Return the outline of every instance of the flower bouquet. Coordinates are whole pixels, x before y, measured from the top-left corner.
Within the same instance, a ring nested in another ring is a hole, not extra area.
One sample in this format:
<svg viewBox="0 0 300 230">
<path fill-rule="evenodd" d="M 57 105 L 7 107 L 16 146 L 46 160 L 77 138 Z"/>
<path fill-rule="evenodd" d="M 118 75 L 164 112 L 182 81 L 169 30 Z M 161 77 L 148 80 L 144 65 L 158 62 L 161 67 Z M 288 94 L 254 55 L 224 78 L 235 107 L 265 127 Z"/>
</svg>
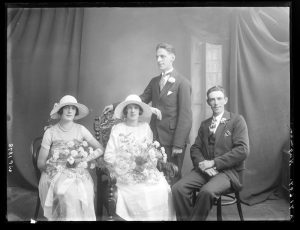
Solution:
<svg viewBox="0 0 300 230">
<path fill-rule="evenodd" d="M 67 168 L 91 168 L 91 169 L 95 168 L 96 164 L 95 160 L 88 162 L 87 161 L 88 158 L 92 158 L 95 155 L 94 150 L 91 146 L 88 145 L 87 141 L 79 141 L 74 139 L 73 141 L 64 142 L 60 142 L 53 146 L 53 151 L 52 156 L 48 159 L 46 163 L 48 164 L 65 166 Z"/>
<path fill-rule="evenodd" d="M 116 152 L 116 159 L 114 164 L 108 166 L 112 175 L 116 177 L 119 183 L 134 184 L 145 182 L 146 183 L 156 183 L 163 174 L 157 170 L 157 165 L 158 161 L 166 162 L 167 158 L 164 148 L 159 146 L 161 145 L 156 141 L 152 142 L 146 139 L 143 141 L 136 141 L 134 137 L 129 134 L 129 135 L 120 134 L 120 140 L 122 144 L 120 148 Z"/>
</svg>

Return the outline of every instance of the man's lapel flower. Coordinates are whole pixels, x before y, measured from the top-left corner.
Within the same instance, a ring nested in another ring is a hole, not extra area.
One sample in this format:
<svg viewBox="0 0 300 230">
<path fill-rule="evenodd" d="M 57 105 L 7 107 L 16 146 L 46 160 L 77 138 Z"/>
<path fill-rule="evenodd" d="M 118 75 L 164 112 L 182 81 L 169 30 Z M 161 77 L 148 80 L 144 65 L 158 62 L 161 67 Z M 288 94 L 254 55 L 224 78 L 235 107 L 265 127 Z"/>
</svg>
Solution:
<svg viewBox="0 0 300 230">
<path fill-rule="evenodd" d="M 223 117 L 220 121 L 221 124 L 226 124 L 227 123 L 227 119 Z"/>
<path fill-rule="evenodd" d="M 176 81 L 174 77 L 169 77 L 168 81 L 171 83 L 174 83 Z"/>
</svg>

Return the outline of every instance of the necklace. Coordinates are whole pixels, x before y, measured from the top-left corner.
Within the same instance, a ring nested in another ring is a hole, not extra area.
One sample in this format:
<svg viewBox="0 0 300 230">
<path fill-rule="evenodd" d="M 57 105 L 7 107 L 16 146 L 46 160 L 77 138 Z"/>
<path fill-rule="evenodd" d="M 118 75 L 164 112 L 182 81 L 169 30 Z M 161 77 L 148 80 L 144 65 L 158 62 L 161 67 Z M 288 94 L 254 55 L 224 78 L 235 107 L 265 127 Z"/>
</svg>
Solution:
<svg viewBox="0 0 300 230">
<path fill-rule="evenodd" d="M 59 129 L 63 131 L 63 132 L 67 132 L 71 130 L 72 129 L 74 124 L 72 124 L 70 128 L 66 129 L 61 126 L 59 122 L 58 125 Z"/>
</svg>

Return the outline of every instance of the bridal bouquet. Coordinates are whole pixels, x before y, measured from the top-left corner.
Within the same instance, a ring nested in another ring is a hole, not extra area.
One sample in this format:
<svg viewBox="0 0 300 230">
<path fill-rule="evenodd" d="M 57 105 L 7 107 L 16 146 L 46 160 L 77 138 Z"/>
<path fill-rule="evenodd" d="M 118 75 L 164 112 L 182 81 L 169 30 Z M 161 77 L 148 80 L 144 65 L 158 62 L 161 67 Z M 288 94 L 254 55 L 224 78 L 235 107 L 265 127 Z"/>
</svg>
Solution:
<svg viewBox="0 0 300 230">
<path fill-rule="evenodd" d="M 129 134 L 129 135 L 120 134 L 121 146 L 116 153 L 116 159 L 114 164 L 109 166 L 112 173 L 117 179 L 118 183 L 135 184 L 144 182 L 147 183 L 156 183 L 163 174 L 156 169 L 158 161 L 166 162 L 167 158 L 164 148 L 160 146 L 159 142 L 156 141 L 152 142 L 146 139 L 142 141 L 136 141 L 134 137 Z"/>
<path fill-rule="evenodd" d="M 95 155 L 94 150 L 91 146 L 88 145 L 87 141 L 79 141 L 75 139 L 74 140 L 66 142 L 61 142 L 57 143 L 53 146 L 53 150 L 52 156 L 48 159 L 46 163 L 49 164 L 57 164 L 61 166 L 64 166 L 68 168 L 91 168 L 91 169 L 95 168 L 96 164 L 95 160 L 88 162 L 87 163 L 86 159 L 94 156 L 92 155 Z"/>
</svg>

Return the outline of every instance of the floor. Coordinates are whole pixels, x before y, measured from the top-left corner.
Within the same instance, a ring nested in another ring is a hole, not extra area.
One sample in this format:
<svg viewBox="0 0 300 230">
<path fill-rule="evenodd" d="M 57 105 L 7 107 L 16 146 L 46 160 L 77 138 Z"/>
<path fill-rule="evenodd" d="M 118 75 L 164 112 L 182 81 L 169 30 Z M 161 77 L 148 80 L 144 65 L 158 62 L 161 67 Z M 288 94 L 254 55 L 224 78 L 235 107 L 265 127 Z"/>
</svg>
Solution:
<svg viewBox="0 0 300 230">
<path fill-rule="evenodd" d="M 37 193 L 29 190 L 18 187 L 7 187 L 7 214 L 6 218 L 8 222 L 15 221 L 24 221 L 34 223 L 33 217 L 35 209 Z M 286 200 L 281 198 L 282 199 L 276 199 L 268 200 L 262 203 L 250 206 L 242 204 L 242 208 L 245 221 L 289 221 L 290 219 L 289 204 Z M 237 210 L 236 205 L 232 205 L 228 206 L 224 206 L 222 210 L 223 221 L 234 221 L 239 220 L 239 218 Z M 216 210 L 215 205 L 208 217 L 207 221 L 216 221 Z M 43 216 L 42 209 L 40 208 L 38 217 L 36 221 L 47 221 Z"/>
</svg>

